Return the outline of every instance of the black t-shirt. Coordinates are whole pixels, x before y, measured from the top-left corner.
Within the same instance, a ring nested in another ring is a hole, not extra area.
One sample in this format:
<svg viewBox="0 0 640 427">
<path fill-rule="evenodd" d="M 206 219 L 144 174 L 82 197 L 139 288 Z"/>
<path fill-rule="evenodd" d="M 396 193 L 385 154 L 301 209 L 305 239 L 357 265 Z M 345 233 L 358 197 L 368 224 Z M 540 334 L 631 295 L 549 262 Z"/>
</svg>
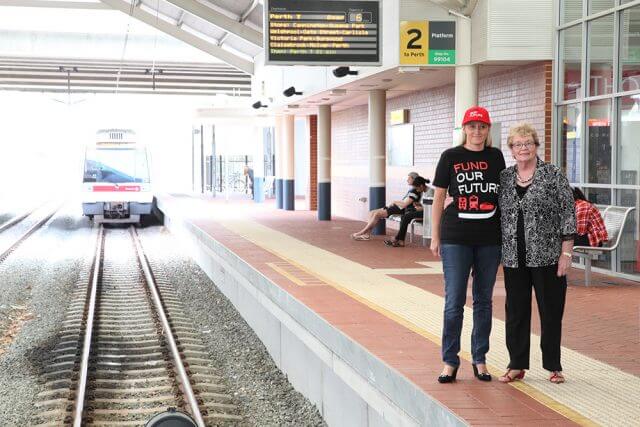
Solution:
<svg viewBox="0 0 640 427">
<path fill-rule="evenodd" d="M 416 204 L 421 202 L 422 193 L 413 187 L 406 193 L 402 200 L 406 199 L 408 197 L 412 199 L 412 203 L 405 208 L 405 211 L 409 212 L 411 211 L 415 211 L 416 209 Z"/>
<path fill-rule="evenodd" d="M 498 207 L 499 173 L 506 167 L 502 152 L 498 148 L 488 147 L 478 152 L 469 150 L 462 146 L 457 146 L 443 152 L 437 166 L 433 186 L 447 189 L 449 194 L 453 197 L 453 201 L 444 211 L 441 224 L 441 242 L 448 243 L 482 245 L 496 245 L 501 243 L 500 218 Z"/>
<path fill-rule="evenodd" d="M 526 266 L 526 245 L 525 236 L 524 217 L 522 209 L 518 209 L 517 230 L 516 234 L 517 242 L 518 264 L 520 266 Z M 516 192 L 520 202 L 524 197 L 529 187 L 522 187 L 516 184 Z"/>
</svg>

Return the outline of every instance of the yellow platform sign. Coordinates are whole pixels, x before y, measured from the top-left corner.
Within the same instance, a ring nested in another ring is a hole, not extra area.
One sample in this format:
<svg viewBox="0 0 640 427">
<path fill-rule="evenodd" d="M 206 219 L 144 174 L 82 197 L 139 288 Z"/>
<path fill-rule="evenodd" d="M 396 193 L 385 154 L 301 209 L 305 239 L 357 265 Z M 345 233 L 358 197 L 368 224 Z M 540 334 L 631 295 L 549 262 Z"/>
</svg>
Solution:
<svg viewBox="0 0 640 427">
<path fill-rule="evenodd" d="M 428 63 L 429 41 L 429 21 L 402 21 L 400 27 L 400 65 L 418 65 Z"/>
</svg>

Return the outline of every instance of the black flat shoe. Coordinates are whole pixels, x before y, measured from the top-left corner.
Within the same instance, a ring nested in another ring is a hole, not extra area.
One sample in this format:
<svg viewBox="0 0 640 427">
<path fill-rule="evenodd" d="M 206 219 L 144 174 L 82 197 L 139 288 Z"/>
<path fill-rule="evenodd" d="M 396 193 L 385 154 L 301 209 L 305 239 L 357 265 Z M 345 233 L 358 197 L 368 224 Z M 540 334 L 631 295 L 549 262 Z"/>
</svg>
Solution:
<svg viewBox="0 0 640 427">
<path fill-rule="evenodd" d="M 452 375 L 448 375 L 442 374 L 438 377 L 438 382 L 442 384 L 447 383 L 451 383 L 456 381 L 456 378 L 459 366 L 453 370 Z"/>
<path fill-rule="evenodd" d="M 480 373 L 478 370 L 476 365 L 472 363 L 473 370 L 475 377 L 481 381 L 485 381 L 488 382 L 492 380 L 491 374 L 487 373 Z"/>
</svg>

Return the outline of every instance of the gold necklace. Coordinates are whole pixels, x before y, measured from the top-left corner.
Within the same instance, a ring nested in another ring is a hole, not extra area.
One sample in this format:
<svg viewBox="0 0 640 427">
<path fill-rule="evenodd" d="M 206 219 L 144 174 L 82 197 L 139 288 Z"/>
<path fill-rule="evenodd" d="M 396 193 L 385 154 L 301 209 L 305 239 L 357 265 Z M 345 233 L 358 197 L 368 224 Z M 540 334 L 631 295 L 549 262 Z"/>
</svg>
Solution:
<svg viewBox="0 0 640 427">
<path fill-rule="evenodd" d="M 534 170 L 530 177 L 524 179 L 519 175 L 519 171 L 517 165 L 516 165 L 515 169 L 516 173 L 516 177 L 517 181 L 523 184 L 525 184 L 530 182 L 533 180 L 535 173 L 535 167 Z"/>
<path fill-rule="evenodd" d="M 521 178 L 519 174 L 520 173 L 516 173 L 517 181 L 524 184 L 529 182 L 533 179 L 535 172 L 529 178 L 525 179 Z"/>
</svg>

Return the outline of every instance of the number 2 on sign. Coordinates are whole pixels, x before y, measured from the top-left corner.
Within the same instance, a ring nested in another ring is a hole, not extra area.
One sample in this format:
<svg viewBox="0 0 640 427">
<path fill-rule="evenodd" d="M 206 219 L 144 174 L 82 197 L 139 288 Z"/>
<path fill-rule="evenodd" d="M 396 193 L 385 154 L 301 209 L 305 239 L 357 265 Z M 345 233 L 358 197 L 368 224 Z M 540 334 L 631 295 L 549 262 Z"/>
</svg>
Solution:
<svg viewBox="0 0 640 427">
<path fill-rule="evenodd" d="M 422 45 L 420 44 L 415 43 L 422 38 L 422 32 L 418 29 L 413 28 L 407 31 L 408 34 L 414 36 L 408 41 L 407 45 L 407 49 L 422 49 Z"/>
<path fill-rule="evenodd" d="M 400 28 L 400 65 L 416 65 L 427 64 L 428 42 L 428 21 L 402 21 Z"/>
</svg>

